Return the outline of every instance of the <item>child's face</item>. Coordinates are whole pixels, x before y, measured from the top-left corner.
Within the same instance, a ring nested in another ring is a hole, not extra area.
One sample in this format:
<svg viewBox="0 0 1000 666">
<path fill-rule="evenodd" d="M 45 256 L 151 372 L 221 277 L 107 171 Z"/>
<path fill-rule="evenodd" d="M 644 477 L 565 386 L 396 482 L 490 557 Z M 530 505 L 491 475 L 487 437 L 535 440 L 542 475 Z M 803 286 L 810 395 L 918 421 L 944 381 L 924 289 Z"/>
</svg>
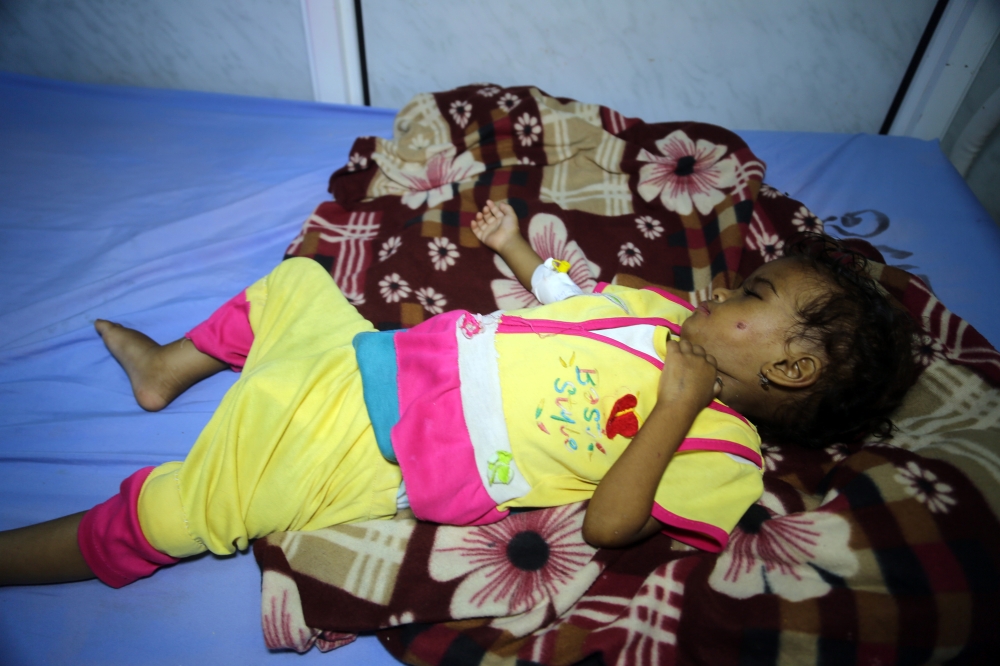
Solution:
<svg viewBox="0 0 1000 666">
<path fill-rule="evenodd" d="M 777 391 L 764 391 L 757 373 L 764 373 L 774 384 L 791 387 L 785 380 L 800 377 L 803 372 L 817 371 L 818 367 L 808 367 L 813 361 L 803 360 L 806 350 L 797 342 L 788 343 L 791 331 L 797 322 L 796 316 L 802 307 L 826 291 L 825 285 L 812 269 L 795 259 L 785 258 L 765 264 L 752 273 L 738 290 L 714 289 L 712 302 L 702 303 L 684 323 L 681 332 L 682 338 L 701 346 L 716 359 L 722 388 L 719 399 L 747 416 L 768 417 L 776 406 L 775 401 L 780 399 Z"/>
</svg>

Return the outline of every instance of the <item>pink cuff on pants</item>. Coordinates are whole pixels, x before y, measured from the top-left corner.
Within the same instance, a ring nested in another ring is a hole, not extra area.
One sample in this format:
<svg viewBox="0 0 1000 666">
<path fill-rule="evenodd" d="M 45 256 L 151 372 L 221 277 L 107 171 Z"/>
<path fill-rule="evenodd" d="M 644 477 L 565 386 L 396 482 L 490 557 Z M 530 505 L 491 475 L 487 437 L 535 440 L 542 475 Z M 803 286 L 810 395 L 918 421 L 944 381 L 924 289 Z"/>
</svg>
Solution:
<svg viewBox="0 0 1000 666">
<path fill-rule="evenodd" d="M 119 588 L 141 578 L 148 576 L 164 565 L 176 563 L 178 559 L 162 553 L 151 546 L 142 531 L 138 518 L 138 501 L 140 492 L 145 481 L 154 468 L 146 467 L 136 472 L 124 480 L 120 487 L 120 493 L 93 508 L 84 515 L 78 530 L 77 539 L 81 554 L 91 570 L 101 581 L 114 588 Z"/>
<path fill-rule="evenodd" d="M 254 339 L 254 335 L 249 320 L 250 303 L 246 299 L 245 290 L 221 306 L 205 321 L 195 327 L 185 335 L 194 345 L 196 349 L 228 364 L 236 372 L 241 371 Z"/>
</svg>

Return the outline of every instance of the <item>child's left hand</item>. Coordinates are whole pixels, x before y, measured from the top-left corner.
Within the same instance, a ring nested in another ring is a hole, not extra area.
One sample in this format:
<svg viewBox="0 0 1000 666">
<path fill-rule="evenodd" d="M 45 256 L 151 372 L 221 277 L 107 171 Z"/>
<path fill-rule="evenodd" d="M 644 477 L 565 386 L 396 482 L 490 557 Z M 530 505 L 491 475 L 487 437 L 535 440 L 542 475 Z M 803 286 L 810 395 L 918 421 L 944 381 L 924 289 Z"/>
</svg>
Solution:
<svg viewBox="0 0 1000 666">
<path fill-rule="evenodd" d="M 505 202 L 495 203 L 491 200 L 487 200 L 486 204 L 471 222 L 471 228 L 474 234 L 482 243 L 502 256 L 510 250 L 510 246 L 521 238 L 516 214 L 513 208 Z"/>
<path fill-rule="evenodd" d="M 684 340 L 669 340 L 667 344 L 667 352 L 658 387 L 658 402 L 662 401 L 665 406 L 675 406 L 680 402 L 686 402 L 699 411 L 708 405 L 720 392 L 721 384 L 718 380 L 718 373 L 716 359 L 706 352 L 704 348 Z"/>
</svg>

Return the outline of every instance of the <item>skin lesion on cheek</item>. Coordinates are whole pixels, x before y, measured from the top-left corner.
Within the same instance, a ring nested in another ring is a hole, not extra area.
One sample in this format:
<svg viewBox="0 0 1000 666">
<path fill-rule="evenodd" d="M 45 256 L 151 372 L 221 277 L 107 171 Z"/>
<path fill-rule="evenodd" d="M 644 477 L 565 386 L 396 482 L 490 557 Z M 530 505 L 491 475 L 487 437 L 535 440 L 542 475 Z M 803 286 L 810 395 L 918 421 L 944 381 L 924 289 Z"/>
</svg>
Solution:
<svg viewBox="0 0 1000 666">
<path fill-rule="evenodd" d="M 744 330 L 746 329 L 748 325 L 745 321 L 738 321 L 736 325 L 736 328 L 740 330 Z"/>
</svg>

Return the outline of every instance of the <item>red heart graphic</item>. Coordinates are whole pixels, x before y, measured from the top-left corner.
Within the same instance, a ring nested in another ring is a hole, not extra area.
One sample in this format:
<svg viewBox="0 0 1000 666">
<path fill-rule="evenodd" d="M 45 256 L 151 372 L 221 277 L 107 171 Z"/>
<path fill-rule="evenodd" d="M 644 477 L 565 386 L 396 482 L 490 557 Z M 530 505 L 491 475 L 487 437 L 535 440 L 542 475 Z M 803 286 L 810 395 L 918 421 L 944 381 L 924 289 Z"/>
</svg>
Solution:
<svg viewBox="0 0 1000 666">
<path fill-rule="evenodd" d="M 607 436 L 612 439 L 619 434 L 629 438 L 634 437 L 639 429 L 638 417 L 634 410 L 637 404 L 636 395 L 627 394 L 615 402 L 605 428 Z"/>
</svg>

